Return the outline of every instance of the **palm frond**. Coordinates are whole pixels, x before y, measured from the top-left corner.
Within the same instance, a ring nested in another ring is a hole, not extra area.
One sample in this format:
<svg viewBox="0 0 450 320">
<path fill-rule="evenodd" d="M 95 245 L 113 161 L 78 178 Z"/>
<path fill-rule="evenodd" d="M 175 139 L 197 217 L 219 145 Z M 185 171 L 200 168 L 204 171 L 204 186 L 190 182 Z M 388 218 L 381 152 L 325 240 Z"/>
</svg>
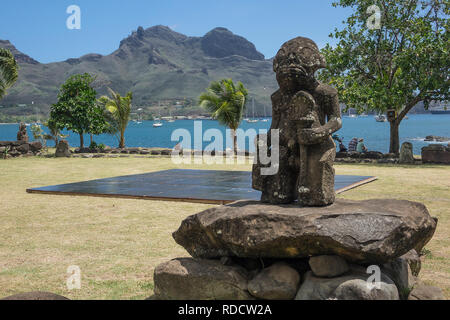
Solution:
<svg viewBox="0 0 450 320">
<path fill-rule="evenodd" d="M 6 90 L 12 86 L 16 82 L 18 78 L 18 70 L 19 68 L 15 59 L 13 55 L 10 51 L 6 49 L 0 48 L 0 98 L 6 94 Z"/>
<path fill-rule="evenodd" d="M 231 79 L 224 79 L 220 81 L 215 81 L 211 83 L 206 92 L 201 95 L 199 99 L 201 106 L 211 113 L 211 116 L 216 119 L 222 124 L 236 130 L 242 120 L 246 105 L 248 92 L 240 81 L 235 85 Z"/>
</svg>

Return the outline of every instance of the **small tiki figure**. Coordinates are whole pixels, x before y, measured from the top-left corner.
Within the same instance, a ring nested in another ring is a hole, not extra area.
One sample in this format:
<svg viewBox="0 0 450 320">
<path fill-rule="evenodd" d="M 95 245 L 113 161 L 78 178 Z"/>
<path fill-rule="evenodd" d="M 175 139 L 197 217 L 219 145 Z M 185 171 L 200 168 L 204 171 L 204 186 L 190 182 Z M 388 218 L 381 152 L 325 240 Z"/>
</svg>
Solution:
<svg viewBox="0 0 450 320">
<path fill-rule="evenodd" d="M 299 146 L 300 146 L 300 155 L 299 153 L 300 161 L 300 168 L 297 182 L 298 200 L 300 204 L 304 205 L 309 203 L 308 199 L 311 195 L 311 189 L 313 186 L 308 176 L 308 146 L 307 141 L 303 141 L 302 133 L 304 129 L 308 129 L 317 128 L 321 126 L 318 115 L 316 102 L 313 96 L 307 92 L 303 91 L 300 91 L 293 97 L 290 109 L 292 122 L 297 130 Z"/>
<path fill-rule="evenodd" d="M 336 147 L 331 136 L 342 127 L 338 95 L 335 89 L 316 80 L 314 75 L 317 70 L 326 67 L 326 63 L 317 46 L 312 40 L 302 37 L 298 37 L 287 42 L 282 46 L 274 60 L 274 69 L 280 89 L 272 95 L 273 117 L 270 136 L 274 129 L 279 131 L 279 168 L 276 174 L 267 176 L 261 175 L 261 163 L 256 163 L 253 168 L 253 188 L 262 191 L 261 201 L 276 204 L 287 204 L 297 202 L 303 206 L 325 206 L 333 203 L 335 199 L 333 162 L 336 154 Z M 265 148 L 270 152 L 274 148 L 269 141 Z"/>
</svg>

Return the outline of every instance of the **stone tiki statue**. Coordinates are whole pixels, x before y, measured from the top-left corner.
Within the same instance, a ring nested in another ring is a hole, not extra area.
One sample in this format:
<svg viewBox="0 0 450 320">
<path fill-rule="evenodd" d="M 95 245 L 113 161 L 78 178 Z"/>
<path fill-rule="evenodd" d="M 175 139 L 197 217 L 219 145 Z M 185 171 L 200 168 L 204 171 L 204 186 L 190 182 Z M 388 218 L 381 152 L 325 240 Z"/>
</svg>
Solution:
<svg viewBox="0 0 450 320">
<path fill-rule="evenodd" d="M 326 67 L 325 59 L 320 53 L 316 44 L 310 39 L 299 37 L 289 41 L 283 45 L 274 60 L 274 69 L 280 89 L 272 95 L 273 117 L 271 130 L 279 129 L 279 171 L 274 175 L 261 175 L 262 164 L 256 163 L 253 169 L 253 188 L 262 191 L 262 197 L 261 201 L 273 204 L 288 204 L 296 201 L 303 206 L 325 206 L 331 204 L 335 201 L 334 181 L 334 173 L 333 165 L 336 153 L 336 147 L 331 135 L 342 127 L 342 122 L 337 90 L 316 80 L 313 74 L 318 70 Z M 262 147 L 263 138 L 257 141 L 257 148 Z M 272 147 L 269 138 L 266 147 L 270 151 Z"/>
<path fill-rule="evenodd" d="M 29 140 L 29 138 L 27 132 L 27 126 L 23 123 L 21 122 L 19 126 L 19 130 L 17 134 L 17 141 L 28 142 Z"/>
</svg>

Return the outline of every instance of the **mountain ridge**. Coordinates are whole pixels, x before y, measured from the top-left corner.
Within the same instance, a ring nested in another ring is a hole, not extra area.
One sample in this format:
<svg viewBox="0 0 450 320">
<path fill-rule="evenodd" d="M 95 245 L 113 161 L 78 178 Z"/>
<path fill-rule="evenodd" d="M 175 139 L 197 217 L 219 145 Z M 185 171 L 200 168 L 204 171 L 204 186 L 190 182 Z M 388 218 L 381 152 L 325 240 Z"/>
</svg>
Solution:
<svg viewBox="0 0 450 320">
<path fill-rule="evenodd" d="M 0 103 L 3 107 L 0 112 L 8 114 L 48 114 L 50 105 L 56 102 L 60 85 L 72 74 L 88 72 L 96 75 L 95 89 L 101 94 L 105 94 L 108 86 L 123 94 L 133 90 L 135 106 L 153 106 L 158 100 L 186 99 L 194 103 L 200 94 L 208 86 L 211 81 L 223 78 L 231 78 L 235 81 L 242 81 L 255 99 L 256 110 L 270 109 L 270 96 L 277 88 L 271 60 L 266 60 L 263 54 L 258 51 L 253 43 L 223 27 L 214 28 L 201 37 L 192 37 L 176 32 L 165 26 L 157 25 L 146 29 L 139 27 L 121 41 L 118 48 L 108 55 L 89 53 L 77 58 L 71 58 L 61 62 L 41 63 L 16 49 L 9 40 L 0 40 L 0 46 L 10 49 L 19 63 L 19 79 Z M 26 103 L 27 107 L 21 109 L 13 106 Z"/>
</svg>

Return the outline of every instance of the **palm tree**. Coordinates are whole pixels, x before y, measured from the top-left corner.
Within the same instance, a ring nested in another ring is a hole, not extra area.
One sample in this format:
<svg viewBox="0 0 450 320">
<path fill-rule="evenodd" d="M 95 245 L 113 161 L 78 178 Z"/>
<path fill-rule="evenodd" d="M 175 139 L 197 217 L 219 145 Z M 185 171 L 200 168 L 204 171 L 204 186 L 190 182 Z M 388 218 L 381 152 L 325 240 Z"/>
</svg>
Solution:
<svg viewBox="0 0 450 320">
<path fill-rule="evenodd" d="M 67 138 L 70 135 L 65 135 L 61 133 L 60 129 L 56 126 L 55 122 L 51 119 L 47 120 L 49 121 L 43 123 L 49 130 L 49 134 L 44 134 L 43 137 L 46 140 L 51 140 L 55 142 L 55 146 L 58 146 L 59 140 Z"/>
<path fill-rule="evenodd" d="M 16 61 L 13 55 L 10 51 L 6 49 L 0 48 L 0 99 L 6 94 L 6 90 L 12 86 L 16 81 L 18 77 L 18 66 Z"/>
<path fill-rule="evenodd" d="M 200 95 L 199 101 L 200 105 L 209 111 L 214 119 L 218 120 L 220 124 L 228 126 L 231 130 L 233 140 L 234 154 L 237 155 L 237 137 L 236 132 L 242 120 L 245 110 L 247 100 L 248 92 L 244 85 L 239 81 L 236 86 L 231 79 L 222 79 L 224 80 L 212 82 L 206 92 Z"/>
<path fill-rule="evenodd" d="M 109 125 L 107 129 L 107 133 L 114 134 L 118 138 L 119 144 L 119 148 L 125 148 L 125 141 L 124 134 L 130 120 L 131 108 L 132 97 L 132 93 L 129 91 L 125 97 L 121 97 L 120 94 L 109 88 L 108 89 L 111 97 L 103 96 L 98 100 L 100 105 L 104 107 L 105 113 L 105 118 Z"/>
</svg>

